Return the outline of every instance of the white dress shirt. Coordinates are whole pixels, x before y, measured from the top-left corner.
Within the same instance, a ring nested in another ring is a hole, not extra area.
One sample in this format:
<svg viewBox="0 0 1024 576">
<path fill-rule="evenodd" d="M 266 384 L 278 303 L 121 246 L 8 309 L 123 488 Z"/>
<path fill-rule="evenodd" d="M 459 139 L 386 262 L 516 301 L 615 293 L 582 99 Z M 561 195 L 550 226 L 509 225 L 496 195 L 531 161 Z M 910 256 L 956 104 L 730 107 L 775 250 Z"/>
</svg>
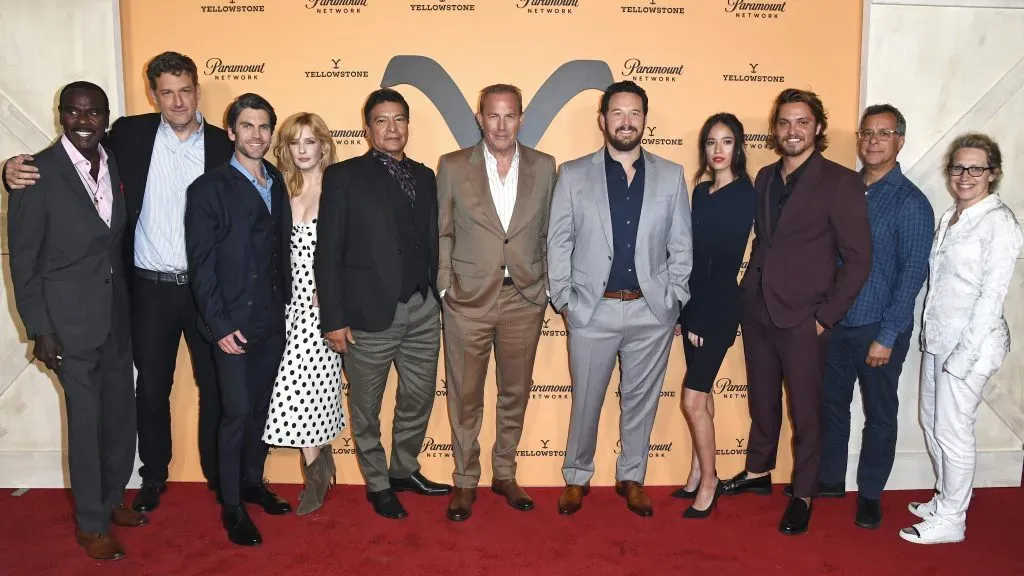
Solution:
<svg viewBox="0 0 1024 576">
<path fill-rule="evenodd" d="M 503 229 L 507 232 L 513 214 L 517 196 L 519 165 L 520 156 L 517 142 L 516 149 L 509 169 L 503 182 L 499 174 L 497 158 L 491 153 L 485 143 L 483 148 L 486 170 L 490 192 L 497 213 Z M 504 274 L 508 278 L 510 274 L 506 267 Z"/>
<path fill-rule="evenodd" d="M 187 187 L 205 171 L 205 156 L 204 121 L 201 114 L 197 112 L 198 130 L 183 141 L 179 139 L 168 123 L 161 117 L 154 144 L 147 180 L 145 194 L 135 235 L 134 258 L 136 267 L 157 272 L 184 273 L 188 268 L 185 244 L 184 219 Z"/>
<path fill-rule="evenodd" d="M 948 224 L 955 213 L 955 206 L 947 210 L 940 219 L 930 255 L 929 285 L 923 312 L 922 343 L 924 351 L 939 356 L 947 356 L 943 365 L 945 371 L 962 380 L 972 373 L 987 377 L 995 373 L 1009 349 L 1010 341 L 1008 326 L 1003 314 L 1003 302 L 1012 281 L 1015 264 L 1024 243 L 1024 236 L 1012 211 L 994 193 L 962 212 L 956 224 Z"/>
</svg>

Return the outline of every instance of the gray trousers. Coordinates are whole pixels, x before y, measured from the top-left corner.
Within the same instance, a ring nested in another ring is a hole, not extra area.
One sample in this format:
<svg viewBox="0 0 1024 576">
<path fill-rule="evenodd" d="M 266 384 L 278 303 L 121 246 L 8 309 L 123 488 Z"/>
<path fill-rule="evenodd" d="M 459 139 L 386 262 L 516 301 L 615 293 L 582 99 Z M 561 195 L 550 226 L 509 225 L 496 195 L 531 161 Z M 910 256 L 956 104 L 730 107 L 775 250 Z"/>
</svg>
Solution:
<svg viewBox="0 0 1024 576">
<path fill-rule="evenodd" d="M 352 435 L 355 441 L 357 460 L 369 491 L 380 491 L 390 487 L 389 477 L 406 478 L 419 470 L 418 456 L 421 450 L 435 396 L 440 339 L 440 306 L 429 292 L 425 300 L 417 293 L 406 303 L 398 302 L 392 326 L 381 332 L 352 331 L 355 342 L 350 344 L 343 361 L 350 384 L 349 403 Z M 398 371 L 397 397 L 393 422 L 390 469 L 381 443 L 380 412 L 388 376 L 393 363 Z"/>
<path fill-rule="evenodd" d="M 590 323 L 584 327 L 568 326 L 570 365 L 573 388 L 570 426 L 562 472 L 567 484 L 583 485 L 590 481 L 593 474 L 599 420 L 611 375 L 617 356 L 620 362 L 620 450 L 616 465 L 616 480 L 644 483 L 651 434 L 666 371 L 675 326 L 662 324 L 652 313 L 643 299 L 624 302 L 611 299 L 604 299 L 599 302 Z"/>
</svg>

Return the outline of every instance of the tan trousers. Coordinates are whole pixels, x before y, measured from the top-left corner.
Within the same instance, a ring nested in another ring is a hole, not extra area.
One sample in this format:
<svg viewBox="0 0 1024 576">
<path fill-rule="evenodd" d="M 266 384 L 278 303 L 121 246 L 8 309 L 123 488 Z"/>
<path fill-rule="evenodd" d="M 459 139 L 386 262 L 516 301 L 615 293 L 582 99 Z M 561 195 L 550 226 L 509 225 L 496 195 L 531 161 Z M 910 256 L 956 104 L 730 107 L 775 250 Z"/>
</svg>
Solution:
<svg viewBox="0 0 1024 576">
<path fill-rule="evenodd" d="M 514 479 L 516 472 L 515 456 L 520 439 L 531 386 L 534 363 L 544 315 L 544 307 L 532 303 L 521 296 L 513 286 L 502 286 L 497 303 L 481 318 L 470 318 L 455 311 L 445 302 L 443 324 L 448 411 L 451 425 L 455 468 L 453 479 L 456 487 L 473 488 L 477 486 L 481 473 L 479 459 L 480 449 L 478 438 L 482 422 L 485 380 L 492 346 L 496 363 L 497 402 L 496 409 L 496 438 L 492 453 L 493 479 Z"/>
</svg>

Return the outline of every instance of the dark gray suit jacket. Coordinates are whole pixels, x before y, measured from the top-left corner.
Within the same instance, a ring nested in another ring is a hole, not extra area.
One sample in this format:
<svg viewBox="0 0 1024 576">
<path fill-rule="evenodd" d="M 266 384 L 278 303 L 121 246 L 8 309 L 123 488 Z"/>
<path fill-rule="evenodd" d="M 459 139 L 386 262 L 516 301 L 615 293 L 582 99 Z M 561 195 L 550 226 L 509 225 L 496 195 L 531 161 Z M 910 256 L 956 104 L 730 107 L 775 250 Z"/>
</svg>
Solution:
<svg viewBox="0 0 1024 576">
<path fill-rule="evenodd" d="M 129 333 L 122 241 L 127 215 L 120 177 L 113 155 L 107 155 L 113 195 L 110 228 L 101 218 L 67 153 L 59 141 L 34 156 L 41 177 L 36 186 L 10 194 L 8 233 L 11 272 L 17 308 L 30 338 L 40 334 L 56 334 L 65 350 L 69 352 L 99 347 L 112 330 L 122 338 Z"/>
</svg>

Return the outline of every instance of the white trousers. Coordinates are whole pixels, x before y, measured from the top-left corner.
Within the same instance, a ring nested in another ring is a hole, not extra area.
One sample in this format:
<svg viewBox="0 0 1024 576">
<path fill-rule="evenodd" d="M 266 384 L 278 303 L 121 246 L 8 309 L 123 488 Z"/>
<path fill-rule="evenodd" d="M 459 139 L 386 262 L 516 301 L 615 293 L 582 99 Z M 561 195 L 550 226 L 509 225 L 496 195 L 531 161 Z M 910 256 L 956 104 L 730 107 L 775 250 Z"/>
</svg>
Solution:
<svg viewBox="0 0 1024 576">
<path fill-rule="evenodd" d="M 983 389 L 988 377 L 971 372 L 964 381 L 942 370 L 947 355 L 936 355 L 925 352 L 923 357 L 920 406 L 920 419 L 924 432 L 927 447 L 936 476 L 936 516 L 960 528 L 965 530 L 966 512 L 971 498 L 976 464 L 976 450 L 975 427 Z"/>
</svg>

